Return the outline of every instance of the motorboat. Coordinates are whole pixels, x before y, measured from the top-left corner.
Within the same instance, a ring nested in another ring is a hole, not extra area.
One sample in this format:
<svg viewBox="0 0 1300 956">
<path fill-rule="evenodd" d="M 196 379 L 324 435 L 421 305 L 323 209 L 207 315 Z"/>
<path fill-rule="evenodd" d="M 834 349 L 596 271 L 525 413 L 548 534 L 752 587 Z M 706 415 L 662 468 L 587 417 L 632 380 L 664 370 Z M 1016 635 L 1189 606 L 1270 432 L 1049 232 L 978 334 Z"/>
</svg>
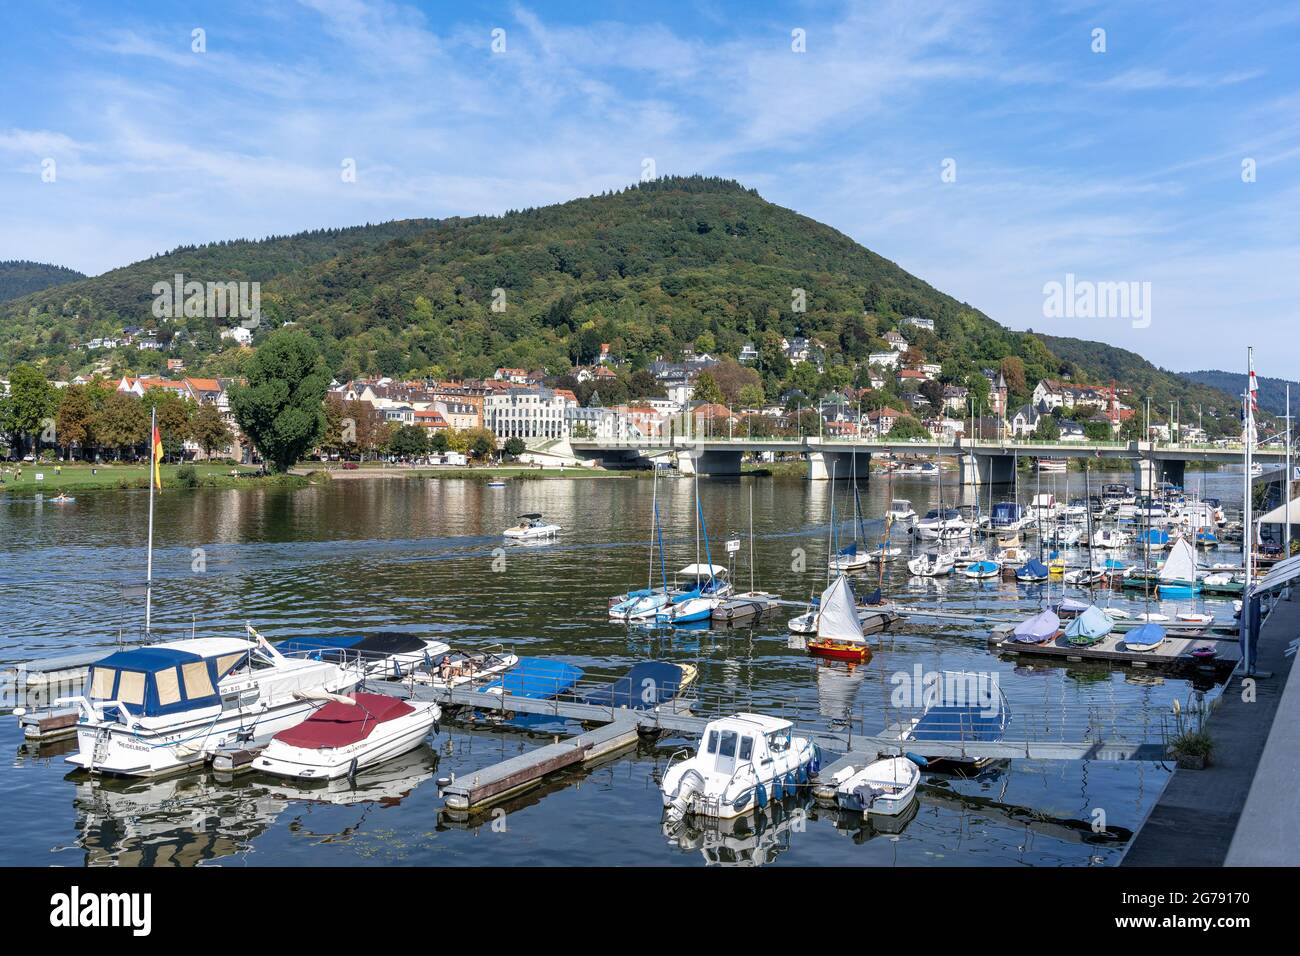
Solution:
<svg viewBox="0 0 1300 956">
<path fill-rule="evenodd" d="M 1059 616 L 1053 610 L 1047 609 L 1023 621 L 1013 629 L 1010 639 L 1012 643 L 1025 644 L 1043 644 L 1055 639 L 1061 632 L 1061 624 Z"/>
<path fill-rule="evenodd" d="M 1001 548 L 996 555 L 996 559 L 999 563 L 1009 565 L 1017 565 L 1025 563 L 1031 559 L 1032 554 L 1028 549 L 1017 546 Z"/>
<path fill-rule="evenodd" d="M 908 567 L 913 575 L 928 577 L 936 577 L 949 575 L 956 565 L 952 555 L 940 552 L 923 554 L 909 560 Z"/>
<path fill-rule="evenodd" d="M 1083 536 L 1083 530 L 1077 525 L 1070 523 L 1057 523 L 1050 531 L 1046 539 L 1052 543 L 1064 547 L 1072 547 L 1078 544 Z"/>
<path fill-rule="evenodd" d="M 732 624 L 736 624 L 757 619 L 781 606 L 777 595 L 761 591 L 736 592 L 712 610 L 712 620 Z"/>
<path fill-rule="evenodd" d="M 741 713 L 708 722 L 697 754 L 678 761 L 685 753 L 674 754 L 661 779 L 662 800 L 670 820 L 692 815 L 729 819 L 780 800 L 808 782 L 820 768 L 819 749 L 807 738 L 793 736 L 791 721 L 760 714 Z"/>
<path fill-rule="evenodd" d="M 989 556 L 986 548 L 981 546 L 968 545 L 958 547 L 950 552 L 956 568 L 964 568 L 977 562 L 986 560 Z"/>
<path fill-rule="evenodd" d="M 986 579 L 998 577 L 1001 571 L 1001 566 L 997 561 L 989 560 L 980 560 L 968 565 L 962 572 L 965 577 L 975 579 Z"/>
<path fill-rule="evenodd" d="M 428 667 L 417 669 L 408 677 L 416 683 L 446 689 L 450 689 L 468 684 L 490 680 L 516 666 L 520 659 L 513 653 L 505 651 L 500 645 L 492 645 L 476 653 L 445 653 Z"/>
<path fill-rule="evenodd" d="M 910 500 L 904 499 L 893 499 L 887 512 L 887 517 L 896 522 L 910 521 L 916 519 L 917 515 Z"/>
<path fill-rule="evenodd" d="M 948 540 L 953 538 L 968 537 L 971 532 L 971 526 L 963 518 L 958 510 L 953 508 L 936 508 L 927 512 L 926 516 L 917 521 L 912 529 L 917 536 L 924 540 Z"/>
<path fill-rule="evenodd" d="M 847 577 L 840 573 L 821 596 L 817 621 L 816 638 L 807 642 L 808 653 L 827 659 L 861 662 L 870 658 L 871 652 L 863 635 L 863 629 L 852 590 Z"/>
<path fill-rule="evenodd" d="M 91 666 L 84 695 L 57 699 L 56 704 L 75 704 L 78 710 L 77 751 L 66 758 L 67 762 L 92 772 L 131 777 L 147 777 L 201 765 L 228 742 L 239 742 L 248 749 L 259 747 L 280 731 L 294 725 L 320 706 L 320 701 L 306 696 L 309 692 L 344 693 L 353 689 L 364 676 L 360 665 L 285 656 L 249 626 L 249 639 L 214 637 L 161 642 L 112 653 Z"/>
<path fill-rule="evenodd" d="M 400 679 L 423 666 L 427 666 L 450 651 L 449 645 L 439 640 L 427 639 L 403 632 L 377 632 L 365 635 L 290 638 L 277 643 L 275 648 L 288 657 L 296 657 L 340 663 L 357 662 L 366 676 L 387 679 Z"/>
<path fill-rule="evenodd" d="M 502 533 L 505 537 L 518 540 L 527 540 L 544 539 L 554 537 L 562 530 L 560 526 L 545 521 L 541 513 L 530 513 L 518 516 L 519 524 L 507 529 Z"/>
<path fill-rule="evenodd" d="M 920 778 L 920 770 L 914 761 L 903 755 L 877 760 L 859 769 L 845 767 L 832 778 L 836 785 L 835 796 L 837 805 L 844 810 L 887 816 L 894 816 L 903 812 L 915 798 Z"/>
<path fill-rule="evenodd" d="M 1148 528 L 1139 535 L 1136 542 L 1137 547 L 1153 551 L 1159 551 L 1169 547 L 1170 541 L 1169 532 L 1161 528 Z"/>
<path fill-rule="evenodd" d="M 1124 634 L 1124 643 L 1127 649 L 1136 652 L 1148 652 L 1156 649 L 1164 642 L 1166 635 L 1165 628 L 1158 622 L 1150 621 Z"/>
<path fill-rule="evenodd" d="M 1033 520 L 1019 503 L 1011 501 L 1002 501 L 993 505 L 989 521 L 989 526 L 996 531 L 1018 531 L 1033 523 Z"/>
<path fill-rule="evenodd" d="M 255 770 L 300 781 L 337 779 L 401 755 L 419 746 L 436 726 L 442 712 L 436 703 L 408 701 L 389 695 L 357 692 L 350 695 L 321 695 L 327 702 L 300 723 L 278 732 L 252 763 Z"/>
<path fill-rule="evenodd" d="M 1069 644 L 1079 646 L 1090 646 L 1097 643 L 1112 632 L 1115 623 L 1102 609 L 1094 605 L 1090 605 L 1071 620 L 1065 629 L 1065 639 Z"/>
<path fill-rule="evenodd" d="M 1081 568 L 1066 571 L 1063 576 L 1064 583 L 1076 586 L 1088 586 L 1099 583 L 1105 576 L 1104 572 L 1094 568 Z"/>
<path fill-rule="evenodd" d="M 1195 533 L 1195 538 L 1196 546 L 1207 550 L 1217 548 L 1219 543 L 1216 532 L 1211 527 L 1200 527 Z"/>
<path fill-rule="evenodd" d="M 1098 530 L 1090 537 L 1090 546 L 1095 549 L 1114 550 L 1123 550 L 1129 547 L 1130 539 L 1126 533 L 1118 529 L 1110 528 L 1103 528 Z"/>
</svg>

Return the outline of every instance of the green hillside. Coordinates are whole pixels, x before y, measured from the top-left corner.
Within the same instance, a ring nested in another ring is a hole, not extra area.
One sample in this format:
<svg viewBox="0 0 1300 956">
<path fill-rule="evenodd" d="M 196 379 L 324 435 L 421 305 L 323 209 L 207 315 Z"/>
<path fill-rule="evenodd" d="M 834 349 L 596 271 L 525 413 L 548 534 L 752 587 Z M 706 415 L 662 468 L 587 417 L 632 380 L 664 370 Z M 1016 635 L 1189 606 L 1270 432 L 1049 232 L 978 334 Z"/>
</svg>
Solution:
<svg viewBox="0 0 1300 956">
<path fill-rule="evenodd" d="M 1286 415 L 1286 388 L 1290 386 L 1293 409 L 1300 410 L 1300 382 L 1257 375 L 1259 408 L 1278 416 Z M 1246 387 L 1247 377 L 1244 372 L 1228 372 L 1220 370 L 1199 370 L 1179 374 L 1182 378 L 1235 395 L 1241 395 Z"/>
<path fill-rule="evenodd" d="M 179 272 L 199 281 L 260 280 L 264 319 L 253 340 L 293 320 L 319 342 L 335 376 L 388 375 L 484 376 L 501 365 L 562 373 L 595 359 L 603 342 L 623 364 L 623 382 L 659 355 L 678 358 L 686 348 L 733 357 L 747 341 L 759 347 L 758 373 L 768 402 L 794 387 L 807 394 L 867 382 L 866 356 L 887 348 L 881 336 L 896 327 L 929 361 L 943 365 L 943 380 L 984 388 L 980 369 L 1018 358 L 1014 400 L 1024 400 L 1036 380 L 1074 368 L 1104 381 L 1139 357 L 1101 346 L 1010 331 L 827 226 L 776 205 L 732 181 L 678 176 L 548 207 L 515 211 L 502 216 L 406 222 L 181 249 L 110 273 L 0 305 L 0 368 L 28 360 L 64 377 L 107 359 L 115 370 L 147 371 L 168 356 L 182 357 L 193 372 L 235 373 L 248 354 L 218 339 L 219 321 L 184 317 L 163 323 L 160 339 L 182 330 L 181 344 L 165 352 L 88 352 L 73 345 L 128 325 L 151 324 L 152 284 Z M 1230 406 L 1223 397 L 1146 365 L 1155 395 L 1182 394 Z M 819 343 L 826 373 L 807 362 L 792 369 L 779 344 L 801 334 Z M 900 323 L 909 315 L 934 320 L 933 333 Z M 892 381 L 877 397 L 881 403 L 899 400 Z"/>
<path fill-rule="evenodd" d="M 86 278 L 83 274 L 74 270 L 60 266 L 23 260 L 0 261 L 0 303 L 51 287 Z"/>
</svg>

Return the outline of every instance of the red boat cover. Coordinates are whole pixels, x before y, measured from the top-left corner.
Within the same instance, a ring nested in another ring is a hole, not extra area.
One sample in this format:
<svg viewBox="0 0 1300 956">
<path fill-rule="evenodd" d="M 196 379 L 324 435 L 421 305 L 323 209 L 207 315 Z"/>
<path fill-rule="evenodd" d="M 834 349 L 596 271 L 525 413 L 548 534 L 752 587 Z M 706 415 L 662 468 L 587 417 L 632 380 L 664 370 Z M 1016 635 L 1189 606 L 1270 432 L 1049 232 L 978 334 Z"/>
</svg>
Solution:
<svg viewBox="0 0 1300 956">
<path fill-rule="evenodd" d="M 355 706 L 333 701 L 327 703 L 302 722 L 275 735 L 274 739 L 295 747 L 311 749 L 339 748 L 366 739 L 377 725 L 411 713 L 414 709 L 405 701 L 382 694 L 355 693 L 350 695 L 356 702 Z"/>
</svg>

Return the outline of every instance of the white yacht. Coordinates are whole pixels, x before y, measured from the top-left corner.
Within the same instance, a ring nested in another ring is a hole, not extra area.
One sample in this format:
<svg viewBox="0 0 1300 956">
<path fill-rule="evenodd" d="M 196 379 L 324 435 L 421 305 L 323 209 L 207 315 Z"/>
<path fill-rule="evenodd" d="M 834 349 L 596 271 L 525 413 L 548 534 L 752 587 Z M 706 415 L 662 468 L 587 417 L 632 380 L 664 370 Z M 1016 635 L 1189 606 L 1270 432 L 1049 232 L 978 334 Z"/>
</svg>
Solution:
<svg viewBox="0 0 1300 956">
<path fill-rule="evenodd" d="M 560 526 L 545 521 L 541 513 L 530 513 L 519 516 L 519 524 L 503 531 L 504 537 L 520 540 L 529 540 L 544 539 L 554 537 L 562 530 Z"/>
<path fill-rule="evenodd" d="M 220 747 L 237 742 L 250 749 L 262 745 L 282 730 L 295 725 L 320 706 L 319 692 L 340 693 L 353 689 L 363 676 L 361 665 L 286 657 L 249 627 L 250 638 L 195 638 L 147 645 L 113 653 L 91 666 L 86 694 L 58 699 L 57 703 L 78 706 L 77 749 L 66 761 L 92 772 L 132 777 L 154 776 L 202 764 Z"/>
<path fill-rule="evenodd" d="M 911 521 L 916 519 L 917 515 L 910 500 L 904 499 L 893 499 L 886 515 L 891 518 L 896 522 Z"/>
<path fill-rule="evenodd" d="M 969 536 L 971 532 L 971 525 L 965 521 L 958 510 L 950 508 L 939 508 L 928 511 L 925 517 L 916 522 L 913 529 L 922 540 L 947 540 Z"/>
</svg>

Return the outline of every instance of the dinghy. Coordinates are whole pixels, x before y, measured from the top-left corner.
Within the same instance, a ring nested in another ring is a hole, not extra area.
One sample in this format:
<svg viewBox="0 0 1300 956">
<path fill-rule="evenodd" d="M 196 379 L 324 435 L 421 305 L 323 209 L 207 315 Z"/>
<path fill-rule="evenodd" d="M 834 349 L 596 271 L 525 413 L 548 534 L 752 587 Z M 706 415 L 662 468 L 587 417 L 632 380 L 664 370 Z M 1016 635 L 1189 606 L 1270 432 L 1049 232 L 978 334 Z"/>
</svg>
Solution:
<svg viewBox="0 0 1300 956">
<path fill-rule="evenodd" d="M 518 516 L 519 524 L 507 529 L 502 533 L 505 537 L 517 540 L 533 540 L 554 537 L 562 530 L 560 526 L 545 522 L 542 513 L 530 513 Z"/>
<path fill-rule="evenodd" d="M 1016 581 L 1023 583 L 1040 583 L 1048 581 L 1050 577 L 1050 571 L 1046 565 L 1036 559 L 1031 559 L 1016 572 Z"/>
<path fill-rule="evenodd" d="M 741 713 L 709 722 L 705 728 L 698 753 L 678 763 L 675 754 L 661 778 L 661 795 L 669 820 L 679 820 L 690 814 L 720 818 L 732 818 L 794 794 L 799 786 L 807 784 L 820 767 L 819 749 L 808 739 L 792 736 L 792 722 L 760 714 Z"/>
<path fill-rule="evenodd" d="M 999 562 L 990 560 L 980 560 L 971 564 L 962 572 L 965 577 L 973 579 L 986 579 L 998 577 L 1001 571 L 1001 566 Z"/>
<path fill-rule="evenodd" d="M 327 695 L 328 702 L 300 723 L 277 733 L 252 765 L 256 770 L 296 780 L 329 780 L 354 775 L 359 771 L 407 752 L 420 745 L 442 715 L 437 703 L 407 701 L 381 694 L 355 693 L 347 696 Z"/>
<path fill-rule="evenodd" d="M 873 762 L 859 770 L 846 768 L 836 775 L 837 783 L 835 794 L 836 803 L 841 809 L 869 814 L 892 816 L 902 813 L 915 797 L 920 778 L 920 770 L 914 761 L 906 757 L 890 757 Z"/>
<path fill-rule="evenodd" d="M 1195 612 L 1186 612 L 1176 614 L 1177 621 L 1183 624 L 1187 624 L 1198 627 L 1204 627 L 1214 622 L 1214 617 L 1212 614 Z"/>
<path fill-rule="evenodd" d="M 1161 624 L 1154 622 L 1147 622 L 1124 635 L 1124 643 L 1127 649 L 1136 652 L 1147 652 L 1155 650 L 1162 644 L 1166 636 L 1166 631 Z"/>
<path fill-rule="evenodd" d="M 1065 637 L 1068 643 L 1078 646 L 1089 646 L 1097 643 L 1110 633 L 1114 627 L 1112 619 L 1098 607 L 1090 605 L 1070 622 L 1065 629 Z"/>
<path fill-rule="evenodd" d="M 808 652 L 812 655 L 829 659 L 862 662 L 869 659 L 871 652 L 863 636 L 862 624 L 848 579 L 841 573 L 821 595 L 820 610 L 817 616 L 817 637 L 807 643 Z"/>
<path fill-rule="evenodd" d="M 1049 609 L 1041 612 L 1027 619 L 1016 626 L 1012 633 L 1011 641 L 1015 643 L 1030 644 L 1042 644 L 1054 639 L 1060 634 L 1061 629 L 1059 616 Z"/>
</svg>

